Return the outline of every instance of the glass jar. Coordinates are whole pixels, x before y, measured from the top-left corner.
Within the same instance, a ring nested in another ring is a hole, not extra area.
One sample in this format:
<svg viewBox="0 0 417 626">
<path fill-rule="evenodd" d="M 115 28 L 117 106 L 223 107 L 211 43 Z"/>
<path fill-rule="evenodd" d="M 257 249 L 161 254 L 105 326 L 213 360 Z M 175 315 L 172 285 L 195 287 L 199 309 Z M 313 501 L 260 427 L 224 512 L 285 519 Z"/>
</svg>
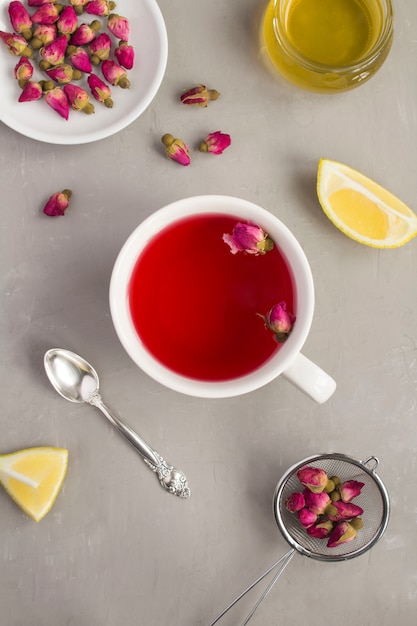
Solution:
<svg viewBox="0 0 417 626">
<path fill-rule="evenodd" d="M 381 66 L 388 55 L 393 40 L 393 8 L 391 0 L 271 0 L 264 17 L 262 33 L 265 52 L 275 68 L 288 80 L 305 89 L 324 93 L 345 91 L 360 85 L 372 77 Z"/>
</svg>

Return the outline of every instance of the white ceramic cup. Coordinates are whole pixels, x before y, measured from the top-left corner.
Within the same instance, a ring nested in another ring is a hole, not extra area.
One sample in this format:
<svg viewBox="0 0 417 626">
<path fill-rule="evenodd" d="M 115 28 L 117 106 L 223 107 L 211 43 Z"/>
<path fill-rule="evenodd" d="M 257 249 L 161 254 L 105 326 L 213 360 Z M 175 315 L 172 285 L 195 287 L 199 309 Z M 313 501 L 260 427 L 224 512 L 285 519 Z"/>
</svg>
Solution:
<svg viewBox="0 0 417 626">
<path fill-rule="evenodd" d="M 325 402 L 335 391 L 336 383 L 329 375 L 300 352 L 310 330 L 314 309 L 314 288 L 311 270 L 304 252 L 295 237 L 283 223 L 268 211 L 248 201 L 228 196 L 206 195 L 179 200 L 153 213 L 136 228 L 123 246 L 115 262 L 110 283 L 110 308 L 112 320 L 117 334 L 126 351 L 135 363 L 152 378 L 169 388 L 195 397 L 216 398 L 237 396 L 260 388 L 281 375 L 319 403 Z M 296 322 L 289 337 L 276 353 L 256 370 L 238 378 L 222 381 L 202 381 L 180 375 L 167 368 L 152 356 L 144 346 L 132 322 L 128 299 L 129 285 L 132 273 L 139 256 L 151 239 L 170 224 L 188 216 L 216 213 L 237 217 L 237 221 L 250 221 L 262 227 L 271 237 L 286 259 L 291 271 L 294 285 Z"/>
</svg>

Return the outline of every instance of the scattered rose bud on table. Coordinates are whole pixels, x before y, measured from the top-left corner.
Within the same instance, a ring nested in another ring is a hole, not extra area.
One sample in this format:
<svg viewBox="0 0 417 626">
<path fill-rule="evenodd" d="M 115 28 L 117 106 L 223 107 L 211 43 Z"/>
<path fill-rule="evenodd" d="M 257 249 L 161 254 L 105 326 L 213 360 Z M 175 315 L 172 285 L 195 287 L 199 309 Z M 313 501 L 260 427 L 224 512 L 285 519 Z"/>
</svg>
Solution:
<svg viewBox="0 0 417 626">
<path fill-rule="evenodd" d="M 72 194 L 71 190 L 66 189 L 61 192 L 54 193 L 49 199 L 44 208 L 43 211 L 46 215 L 51 216 L 63 216 L 69 204 L 69 200 Z"/>
<path fill-rule="evenodd" d="M 220 131 L 215 131 L 207 135 L 204 141 L 200 143 L 199 148 L 200 152 L 207 152 L 218 155 L 223 153 L 223 151 L 231 145 L 231 136 Z"/>
<path fill-rule="evenodd" d="M 209 101 L 216 100 L 219 98 L 220 94 L 217 90 L 212 89 L 208 90 L 205 85 L 200 84 L 188 89 L 182 94 L 180 98 L 182 103 L 187 105 L 191 105 L 203 107 L 207 107 Z"/>
<path fill-rule="evenodd" d="M 189 166 L 191 161 L 189 154 L 189 148 L 181 139 L 175 138 L 170 134 L 164 134 L 161 140 L 165 147 L 165 153 L 168 158 L 175 161 L 184 166 Z"/>
</svg>

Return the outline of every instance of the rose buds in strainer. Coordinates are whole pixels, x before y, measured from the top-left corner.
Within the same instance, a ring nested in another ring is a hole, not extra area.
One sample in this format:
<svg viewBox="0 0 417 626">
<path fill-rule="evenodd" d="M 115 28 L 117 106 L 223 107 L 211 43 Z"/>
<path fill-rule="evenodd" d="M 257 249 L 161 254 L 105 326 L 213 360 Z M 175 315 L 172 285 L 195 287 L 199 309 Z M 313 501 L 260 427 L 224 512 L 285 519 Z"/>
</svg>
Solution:
<svg viewBox="0 0 417 626">
<path fill-rule="evenodd" d="M 338 488 L 341 498 L 343 502 L 349 502 L 359 495 L 361 491 L 364 486 L 364 483 L 353 480 L 350 480 L 345 482 Z"/>
<path fill-rule="evenodd" d="M 285 506 L 288 511 L 297 514 L 299 522 L 309 536 L 318 539 L 328 538 L 327 547 L 331 548 L 352 541 L 363 524 L 362 520 L 359 516 L 363 515 L 364 509 L 351 501 L 361 493 L 364 483 L 354 480 L 348 480 L 342 483 L 338 476 L 328 477 L 327 473 L 321 468 L 312 466 L 305 466 L 297 472 L 297 477 L 305 489 L 301 492 L 294 492 L 286 499 Z"/>
<path fill-rule="evenodd" d="M 316 493 L 321 493 L 324 489 L 328 479 L 326 472 L 322 469 L 314 467 L 305 467 L 297 472 L 297 476 L 301 484 L 308 488 L 311 492 Z"/>
<path fill-rule="evenodd" d="M 351 541 L 356 538 L 357 533 L 356 529 L 347 521 L 344 521 L 337 524 L 332 531 L 329 538 L 327 543 L 327 547 L 331 548 Z"/>
<path fill-rule="evenodd" d="M 288 511 L 293 513 L 299 511 L 305 507 L 305 498 L 303 494 L 299 492 L 295 492 L 286 500 L 285 505 Z"/>
<path fill-rule="evenodd" d="M 332 507 L 337 511 L 328 513 L 328 516 L 331 521 L 345 521 L 360 516 L 364 512 L 362 508 L 353 503 L 345 503 L 341 500 L 332 503 Z"/>
</svg>

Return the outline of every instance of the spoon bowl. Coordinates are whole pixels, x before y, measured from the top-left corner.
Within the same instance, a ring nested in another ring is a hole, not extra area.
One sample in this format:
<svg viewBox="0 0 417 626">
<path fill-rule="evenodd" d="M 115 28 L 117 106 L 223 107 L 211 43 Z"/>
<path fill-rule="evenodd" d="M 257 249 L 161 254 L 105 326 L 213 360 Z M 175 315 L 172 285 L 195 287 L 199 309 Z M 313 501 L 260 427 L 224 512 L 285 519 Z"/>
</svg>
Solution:
<svg viewBox="0 0 417 626">
<path fill-rule="evenodd" d="M 164 459 L 143 440 L 137 433 L 105 406 L 99 392 L 99 378 L 95 369 L 82 357 L 68 350 L 57 348 L 46 351 L 44 358 L 44 367 L 49 380 L 56 391 L 65 399 L 74 403 L 87 403 L 99 409 L 111 423 L 115 427 L 122 433 L 141 456 L 150 469 L 156 473 L 160 483 L 168 492 L 183 498 L 189 498 L 190 492 L 186 478 L 180 470 L 167 464 Z"/>
<path fill-rule="evenodd" d="M 58 349 L 51 349 L 45 355 L 44 363 L 47 375 L 52 385 L 59 394 L 65 399 L 71 402 L 78 403 L 88 403 L 92 395 L 99 390 L 99 380 L 98 375 L 94 368 L 86 361 L 81 357 L 66 350 Z"/>
</svg>

